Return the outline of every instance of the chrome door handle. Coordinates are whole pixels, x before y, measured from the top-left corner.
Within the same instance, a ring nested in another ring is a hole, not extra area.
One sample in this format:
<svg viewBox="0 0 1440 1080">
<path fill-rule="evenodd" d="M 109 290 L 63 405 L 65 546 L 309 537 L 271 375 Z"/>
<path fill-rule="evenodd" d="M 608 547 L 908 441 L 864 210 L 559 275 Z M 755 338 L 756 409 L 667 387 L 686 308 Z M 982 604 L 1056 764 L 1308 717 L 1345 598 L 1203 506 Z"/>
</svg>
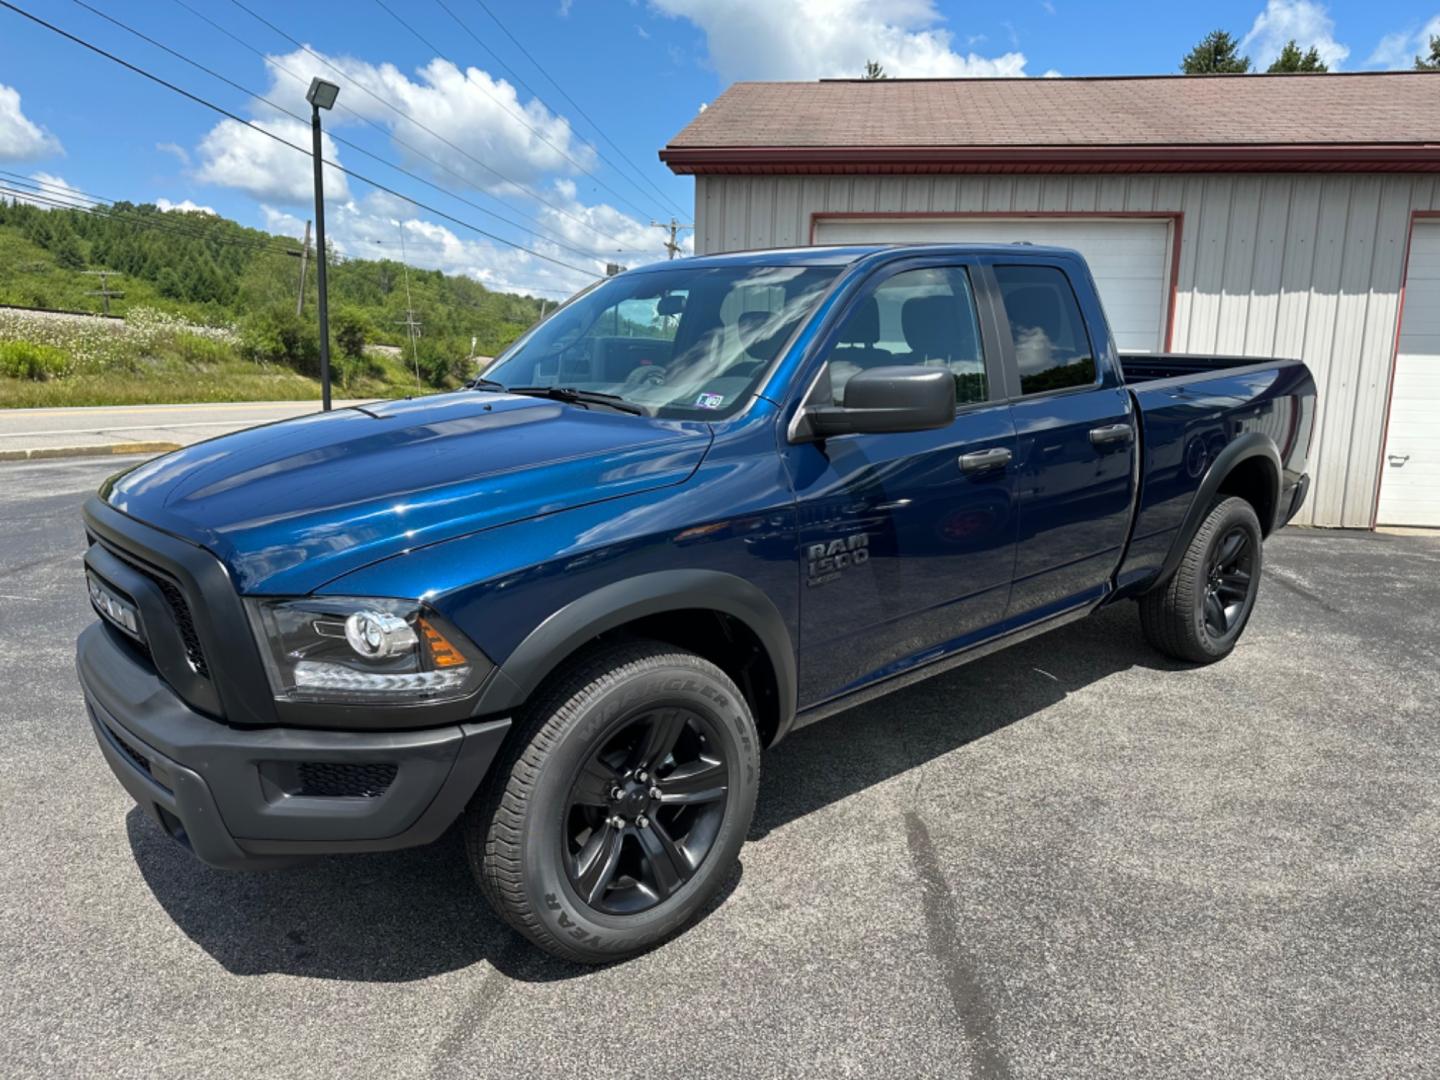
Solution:
<svg viewBox="0 0 1440 1080">
<path fill-rule="evenodd" d="M 1009 463 L 1013 456 L 1011 450 L 1000 447 L 960 455 L 959 464 L 962 471 L 969 473 L 979 472 L 1003 467 Z"/>
<path fill-rule="evenodd" d="M 1090 429 L 1089 438 L 1093 445 L 1099 446 L 1122 442 L 1129 443 L 1133 438 L 1133 430 L 1130 424 L 1112 424 Z"/>
<path fill-rule="evenodd" d="M 1409 459 L 1409 454 L 1388 454 L 1388 463 L 1392 466 L 1396 467 L 1403 466 Z"/>
</svg>

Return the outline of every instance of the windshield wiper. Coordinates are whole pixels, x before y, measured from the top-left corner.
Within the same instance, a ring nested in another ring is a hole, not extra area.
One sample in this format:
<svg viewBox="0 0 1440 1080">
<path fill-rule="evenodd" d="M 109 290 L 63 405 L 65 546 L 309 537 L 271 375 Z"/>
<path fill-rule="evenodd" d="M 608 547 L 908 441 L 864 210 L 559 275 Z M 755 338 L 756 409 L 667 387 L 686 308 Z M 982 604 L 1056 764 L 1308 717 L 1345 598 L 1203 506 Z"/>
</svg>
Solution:
<svg viewBox="0 0 1440 1080">
<path fill-rule="evenodd" d="M 551 386 L 522 386 L 507 388 L 510 393 L 547 398 L 568 403 L 586 405 L 598 405 L 635 415 L 647 415 L 644 409 L 618 395 L 569 387 Z"/>
<path fill-rule="evenodd" d="M 504 392 L 506 389 L 503 384 L 497 381 L 478 376 L 466 383 L 467 388 L 478 390 L 484 390 L 500 392 Z"/>
</svg>

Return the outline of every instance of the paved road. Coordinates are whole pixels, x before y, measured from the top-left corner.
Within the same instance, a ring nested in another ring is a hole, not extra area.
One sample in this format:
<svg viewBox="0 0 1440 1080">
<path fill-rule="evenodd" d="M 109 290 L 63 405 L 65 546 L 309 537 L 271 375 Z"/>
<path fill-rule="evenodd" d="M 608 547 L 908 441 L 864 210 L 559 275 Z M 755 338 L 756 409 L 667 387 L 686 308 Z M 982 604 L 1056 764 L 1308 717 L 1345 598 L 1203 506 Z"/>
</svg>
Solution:
<svg viewBox="0 0 1440 1080">
<path fill-rule="evenodd" d="M 0 454 L 6 451 L 145 442 L 165 442 L 183 445 L 258 424 L 309 414 L 320 410 L 318 401 L 265 402 L 16 409 L 0 409 Z M 360 403 L 348 400 L 334 402 L 337 407 Z"/>
<path fill-rule="evenodd" d="M 199 866 L 133 809 L 102 763 L 81 715 L 69 644 L 86 622 L 76 505 L 115 463 L 0 465 L 0 836 L 0 1056 L 6 1076 L 705 1077 L 1432 1077 L 1440 1073 L 1440 785 L 1440 672 L 1440 542 L 1420 538 L 1289 531 L 1267 546 L 1271 569 L 1250 634 L 1227 662 L 1185 671 L 1158 659 L 1140 640 L 1131 609 L 1115 610 L 800 732 L 767 757 L 754 834 L 721 902 L 681 939 L 643 958 L 596 972 L 549 961 L 503 929 L 474 894 L 453 835 L 425 851 L 324 861 L 268 875 L 233 875 Z"/>
</svg>

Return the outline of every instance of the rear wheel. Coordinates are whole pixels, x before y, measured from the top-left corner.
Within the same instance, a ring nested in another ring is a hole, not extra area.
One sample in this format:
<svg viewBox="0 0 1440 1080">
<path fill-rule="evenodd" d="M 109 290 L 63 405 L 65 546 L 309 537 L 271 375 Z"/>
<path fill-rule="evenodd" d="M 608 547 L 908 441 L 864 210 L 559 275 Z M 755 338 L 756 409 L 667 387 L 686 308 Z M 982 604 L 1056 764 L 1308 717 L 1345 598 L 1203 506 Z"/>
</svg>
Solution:
<svg viewBox="0 0 1440 1080">
<path fill-rule="evenodd" d="M 1262 535 L 1258 518 L 1248 501 L 1231 497 L 1216 502 L 1191 541 L 1174 575 L 1163 585 L 1140 598 L 1141 624 L 1150 643 L 1171 657 L 1196 663 L 1209 663 L 1223 658 L 1233 649 L 1249 620 L 1257 595 L 1263 564 Z"/>
<path fill-rule="evenodd" d="M 536 700 L 484 792 L 466 815 L 467 850 L 480 887 L 502 918 L 551 954 L 587 963 L 619 959 L 656 945 L 683 927 L 721 886 L 748 831 L 758 784 L 759 739 L 745 700 L 725 673 L 702 658 L 659 643 L 638 642 L 605 649 L 562 672 Z"/>
</svg>

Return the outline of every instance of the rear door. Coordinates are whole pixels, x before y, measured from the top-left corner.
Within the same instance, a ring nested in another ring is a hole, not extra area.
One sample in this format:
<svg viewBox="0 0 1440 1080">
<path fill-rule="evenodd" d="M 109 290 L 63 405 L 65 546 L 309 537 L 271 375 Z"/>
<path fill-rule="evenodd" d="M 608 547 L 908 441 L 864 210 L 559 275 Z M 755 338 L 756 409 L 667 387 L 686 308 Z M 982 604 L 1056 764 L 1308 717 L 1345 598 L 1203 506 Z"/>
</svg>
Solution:
<svg viewBox="0 0 1440 1080">
<path fill-rule="evenodd" d="M 994 282 L 1011 413 L 1016 433 L 1015 483 L 1018 524 L 1016 560 L 1007 617 L 1040 617 L 1103 597 L 1127 539 L 1136 482 L 1136 428 L 1131 397 L 1122 384 L 1111 337 L 1083 264 L 1077 258 L 1061 260 L 1019 257 L 988 260 Z"/>
<path fill-rule="evenodd" d="M 980 635 L 1004 616 L 1014 553 L 1013 483 L 1009 466 L 1015 443 L 993 319 L 980 320 L 974 284 L 979 266 L 963 259 L 905 261 L 886 268 L 854 299 L 821 350 L 834 401 L 842 403 L 846 381 L 863 369 L 908 364 L 946 367 L 955 377 L 957 401 L 955 420 L 943 430 L 838 436 L 816 443 L 786 444 L 784 451 L 798 500 L 802 573 L 800 674 L 802 707 L 894 673 Z"/>
</svg>

